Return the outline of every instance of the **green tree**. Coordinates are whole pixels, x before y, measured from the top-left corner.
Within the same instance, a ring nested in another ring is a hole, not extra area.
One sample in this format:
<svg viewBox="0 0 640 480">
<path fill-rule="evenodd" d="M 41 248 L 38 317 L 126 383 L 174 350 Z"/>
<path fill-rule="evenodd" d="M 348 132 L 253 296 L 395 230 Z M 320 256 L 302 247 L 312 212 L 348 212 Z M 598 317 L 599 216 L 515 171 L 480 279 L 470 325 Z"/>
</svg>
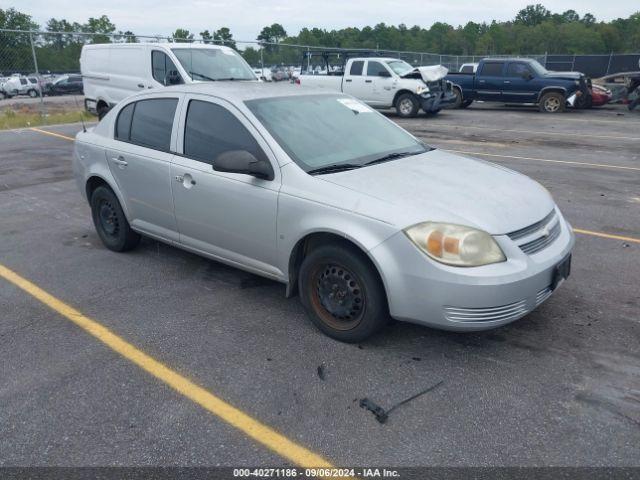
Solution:
<svg viewBox="0 0 640 480">
<path fill-rule="evenodd" d="M 177 29 L 176 29 L 172 36 L 172 40 L 177 43 L 184 43 L 192 41 L 194 37 L 194 35 L 187 30 L 185 29 L 179 28 Z"/>
<path fill-rule="evenodd" d="M 515 18 L 515 23 L 524 25 L 529 26 L 533 26 L 538 25 L 544 21 L 551 18 L 551 12 L 544 7 L 544 6 L 540 4 L 530 5 L 519 11 Z"/>
<path fill-rule="evenodd" d="M 234 40 L 233 41 L 233 36 L 228 27 L 222 27 L 216 31 L 213 35 L 213 39 L 217 42 L 221 43 L 234 49 L 236 49 L 236 44 Z"/>
</svg>

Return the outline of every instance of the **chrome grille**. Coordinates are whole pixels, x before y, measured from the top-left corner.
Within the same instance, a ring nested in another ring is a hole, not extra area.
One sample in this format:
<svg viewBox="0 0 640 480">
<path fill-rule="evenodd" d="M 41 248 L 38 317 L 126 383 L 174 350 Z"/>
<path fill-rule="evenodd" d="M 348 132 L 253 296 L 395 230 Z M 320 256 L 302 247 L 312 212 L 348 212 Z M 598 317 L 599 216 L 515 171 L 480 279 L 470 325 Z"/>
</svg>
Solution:
<svg viewBox="0 0 640 480">
<path fill-rule="evenodd" d="M 545 248 L 558 238 L 560 234 L 560 224 L 558 220 L 548 232 L 548 235 L 543 235 L 532 241 L 519 246 L 522 251 L 527 254 L 533 254 L 539 252 Z"/>
<path fill-rule="evenodd" d="M 445 317 L 449 320 L 455 322 L 487 322 L 514 319 L 526 314 L 528 310 L 526 304 L 526 299 L 506 305 L 494 307 L 482 308 L 470 308 L 446 306 L 444 308 Z"/>
<path fill-rule="evenodd" d="M 559 236 L 561 232 L 561 228 L 559 219 L 556 214 L 555 209 L 543 219 L 525 228 L 507 234 L 512 240 L 517 241 L 521 240 L 523 243 L 518 244 L 519 248 L 525 253 L 530 255 L 539 252 L 544 249 L 556 240 Z"/>
</svg>

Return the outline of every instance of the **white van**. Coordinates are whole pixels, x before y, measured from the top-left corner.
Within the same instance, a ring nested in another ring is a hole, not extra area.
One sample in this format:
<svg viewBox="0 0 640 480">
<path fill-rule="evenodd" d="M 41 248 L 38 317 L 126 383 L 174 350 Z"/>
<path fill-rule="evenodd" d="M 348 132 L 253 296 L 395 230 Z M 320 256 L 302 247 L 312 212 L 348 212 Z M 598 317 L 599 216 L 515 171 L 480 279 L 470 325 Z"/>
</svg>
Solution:
<svg viewBox="0 0 640 480">
<path fill-rule="evenodd" d="M 207 81 L 258 81 L 251 68 L 237 52 L 229 47 L 205 44 L 179 43 L 132 43 L 130 44 L 105 44 L 85 45 L 82 50 L 80 62 L 85 98 L 85 108 L 101 118 L 117 103 L 133 93 L 146 89 L 177 84 Z"/>
</svg>

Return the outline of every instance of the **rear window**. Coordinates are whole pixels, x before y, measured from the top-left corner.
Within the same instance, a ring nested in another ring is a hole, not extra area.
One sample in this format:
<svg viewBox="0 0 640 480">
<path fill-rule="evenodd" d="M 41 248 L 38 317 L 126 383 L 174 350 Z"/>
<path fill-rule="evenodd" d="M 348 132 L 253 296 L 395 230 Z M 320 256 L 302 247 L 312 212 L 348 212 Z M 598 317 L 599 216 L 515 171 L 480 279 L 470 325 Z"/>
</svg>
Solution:
<svg viewBox="0 0 640 480">
<path fill-rule="evenodd" d="M 173 122 L 178 99 L 163 98 L 159 99 L 143 100 L 136 102 L 131 123 L 130 138 L 130 142 L 143 146 L 163 151 L 169 151 Z"/>
<path fill-rule="evenodd" d="M 473 73 L 474 71 L 474 67 L 471 65 L 465 65 L 461 68 L 460 72 L 463 73 Z"/>
<path fill-rule="evenodd" d="M 351 64 L 350 71 L 350 75 L 362 75 L 364 65 L 364 61 L 355 61 Z"/>
<path fill-rule="evenodd" d="M 488 63 L 484 63 L 482 69 L 481 76 L 502 76 L 503 67 L 504 63 L 502 62 L 490 62 Z"/>
</svg>

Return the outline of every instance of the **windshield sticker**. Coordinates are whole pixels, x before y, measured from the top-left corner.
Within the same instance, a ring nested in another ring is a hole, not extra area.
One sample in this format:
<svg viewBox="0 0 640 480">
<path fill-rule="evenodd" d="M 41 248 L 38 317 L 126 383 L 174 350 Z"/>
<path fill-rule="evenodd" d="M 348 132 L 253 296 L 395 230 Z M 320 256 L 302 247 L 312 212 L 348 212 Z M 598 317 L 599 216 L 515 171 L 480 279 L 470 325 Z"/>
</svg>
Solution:
<svg viewBox="0 0 640 480">
<path fill-rule="evenodd" d="M 356 100 L 348 98 L 341 98 L 337 101 L 344 105 L 348 108 L 357 113 L 369 113 L 374 111 L 364 104 L 363 104 Z"/>
</svg>

